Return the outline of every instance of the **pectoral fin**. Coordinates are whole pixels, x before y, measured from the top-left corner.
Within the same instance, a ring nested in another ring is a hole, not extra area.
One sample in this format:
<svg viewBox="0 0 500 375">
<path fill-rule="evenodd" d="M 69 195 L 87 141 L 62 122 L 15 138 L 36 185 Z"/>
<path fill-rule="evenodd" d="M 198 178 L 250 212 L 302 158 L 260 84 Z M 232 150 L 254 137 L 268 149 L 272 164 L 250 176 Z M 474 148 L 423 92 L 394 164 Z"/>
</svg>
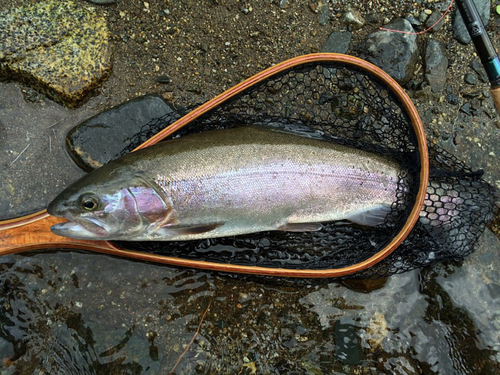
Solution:
<svg viewBox="0 0 500 375">
<path fill-rule="evenodd" d="M 369 226 L 376 226 L 384 223 L 387 216 L 391 211 L 391 207 L 386 205 L 379 206 L 375 206 L 365 210 L 361 210 L 353 213 L 347 216 L 346 219 L 352 222 L 360 225 Z"/>
<path fill-rule="evenodd" d="M 223 225 L 225 223 L 208 223 L 210 224 L 191 225 L 187 225 L 183 226 L 179 225 L 168 225 L 164 226 L 158 231 L 167 236 L 192 235 L 199 234 L 211 231 Z"/>
<path fill-rule="evenodd" d="M 319 231 L 322 227 L 323 226 L 319 223 L 288 223 L 284 225 L 279 227 L 278 230 L 282 231 L 299 232 Z"/>
</svg>

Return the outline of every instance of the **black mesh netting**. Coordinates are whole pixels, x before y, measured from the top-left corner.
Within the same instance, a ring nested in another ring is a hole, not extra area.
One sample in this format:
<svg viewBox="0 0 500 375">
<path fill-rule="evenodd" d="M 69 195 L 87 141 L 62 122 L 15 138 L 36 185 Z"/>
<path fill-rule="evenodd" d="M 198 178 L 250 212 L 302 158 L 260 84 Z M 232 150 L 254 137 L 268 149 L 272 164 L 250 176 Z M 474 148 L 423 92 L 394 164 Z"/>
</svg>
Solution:
<svg viewBox="0 0 500 375">
<path fill-rule="evenodd" d="M 249 88 L 178 131 L 173 137 L 209 130 L 258 124 L 282 128 L 306 136 L 315 137 L 366 149 L 392 157 L 401 163 L 400 183 L 392 211 L 383 225 L 373 228 L 366 228 L 343 222 L 325 223 L 322 230 L 315 232 L 267 232 L 231 237 L 181 242 L 119 242 L 120 247 L 183 258 L 254 266 L 307 269 L 322 269 L 339 268 L 359 263 L 383 249 L 400 230 L 414 205 L 419 182 L 420 163 L 416 139 L 409 119 L 400 101 L 385 84 L 368 72 L 340 63 L 324 62 L 307 64 L 284 71 Z M 492 216 L 493 192 L 488 184 L 481 179 L 481 173 L 475 173 L 450 154 L 434 146 L 430 150 L 430 179 L 424 208 L 417 223 L 408 238 L 388 258 L 353 277 L 375 277 L 398 273 L 440 261 L 461 259 L 473 251 L 474 245 Z M 127 153 L 178 118 L 178 114 L 170 114 L 146 124 L 130 142 L 130 146 L 123 153 Z"/>
</svg>

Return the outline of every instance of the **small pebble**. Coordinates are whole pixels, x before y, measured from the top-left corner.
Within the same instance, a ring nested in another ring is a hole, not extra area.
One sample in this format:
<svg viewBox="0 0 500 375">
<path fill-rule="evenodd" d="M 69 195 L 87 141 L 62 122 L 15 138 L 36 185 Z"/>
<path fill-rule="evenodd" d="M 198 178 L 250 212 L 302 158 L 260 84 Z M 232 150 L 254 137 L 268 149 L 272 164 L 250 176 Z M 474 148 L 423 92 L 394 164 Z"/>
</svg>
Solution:
<svg viewBox="0 0 500 375">
<path fill-rule="evenodd" d="M 167 84 L 171 82 L 171 78 L 167 75 L 162 75 L 158 77 L 157 76 L 156 80 L 158 83 L 162 83 Z"/>
<path fill-rule="evenodd" d="M 421 26 L 421 22 L 416 18 L 413 16 L 408 16 L 410 17 L 406 17 L 406 18 L 412 25 L 413 26 Z"/>
<path fill-rule="evenodd" d="M 461 106 L 460 111 L 461 111 L 467 114 L 467 115 L 471 115 L 471 107 L 470 103 L 466 102 L 468 103 L 465 103 Z"/>
<path fill-rule="evenodd" d="M 469 73 L 465 75 L 464 79 L 465 83 L 469 84 L 470 85 L 475 85 L 477 83 L 477 79 L 475 75 L 471 73 Z"/>
<path fill-rule="evenodd" d="M 342 16 L 340 21 L 345 24 L 350 25 L 353 29 L 357 30 L 361 28 L 365 23 L 365 21 L 360 12 L 354 9 L 348 9 Z"/>
<path fill-rule="evenodd" d="M 458 98 L 456 94 L 452 93 L 446 95 L 446 100 L 449 104 L 456 105 L 458 104 Z"/>
<path fill-rule="evenodd" d="M 280 8 L 284 9 L 285 8 L 286 8 L 288 4 L 288 0 L 280 0 L 280 4 L 279 2 Z"/>
</svg>

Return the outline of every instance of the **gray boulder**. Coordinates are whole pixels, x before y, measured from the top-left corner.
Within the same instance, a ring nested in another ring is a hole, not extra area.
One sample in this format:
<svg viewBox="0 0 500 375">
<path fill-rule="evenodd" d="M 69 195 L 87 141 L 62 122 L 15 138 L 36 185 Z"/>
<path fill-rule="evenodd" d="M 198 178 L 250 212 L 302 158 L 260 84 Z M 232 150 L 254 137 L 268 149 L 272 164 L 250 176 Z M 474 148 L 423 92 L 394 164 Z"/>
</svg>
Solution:
<svg viewBox="0 0 500 375">
<path fill-rule="evenodd" d="M 362 45 L 364 49 L 360 52 L 362 57 L 381 68 L 394 78 L 396 81 L 402 85 L 410 81 L 414 73 L 419 54 L 419 50 L 416 35 L 410 34 L 405 34 L 389 31 L 381 30 L 373 33 L 368 36 Z M 391 29 L 409 32 L 415 32 L 410 22 L 404 19 L 398 19 L 385 26 L 386 28 Z"/>
</svg>

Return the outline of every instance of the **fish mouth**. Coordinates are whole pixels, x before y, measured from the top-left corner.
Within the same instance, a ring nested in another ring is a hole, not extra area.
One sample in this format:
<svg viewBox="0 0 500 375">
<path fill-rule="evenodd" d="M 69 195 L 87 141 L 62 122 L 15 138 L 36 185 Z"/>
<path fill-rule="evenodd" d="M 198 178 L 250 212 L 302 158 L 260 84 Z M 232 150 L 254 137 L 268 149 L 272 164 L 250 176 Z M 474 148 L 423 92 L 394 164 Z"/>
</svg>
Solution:
<svg viewBox="0 0 500 375">
<path fill-rule="evenodd" d="M 103 226 L 96 223 L 92 221 L 87 219 L 88 220 L 69 221 L 56 224 L 51 227 L 51 229 L 54 234 L 75 239 L 89 239 L 94 240 L 103 239 L 108 236 L 108 232 Z"/>
</svg>

